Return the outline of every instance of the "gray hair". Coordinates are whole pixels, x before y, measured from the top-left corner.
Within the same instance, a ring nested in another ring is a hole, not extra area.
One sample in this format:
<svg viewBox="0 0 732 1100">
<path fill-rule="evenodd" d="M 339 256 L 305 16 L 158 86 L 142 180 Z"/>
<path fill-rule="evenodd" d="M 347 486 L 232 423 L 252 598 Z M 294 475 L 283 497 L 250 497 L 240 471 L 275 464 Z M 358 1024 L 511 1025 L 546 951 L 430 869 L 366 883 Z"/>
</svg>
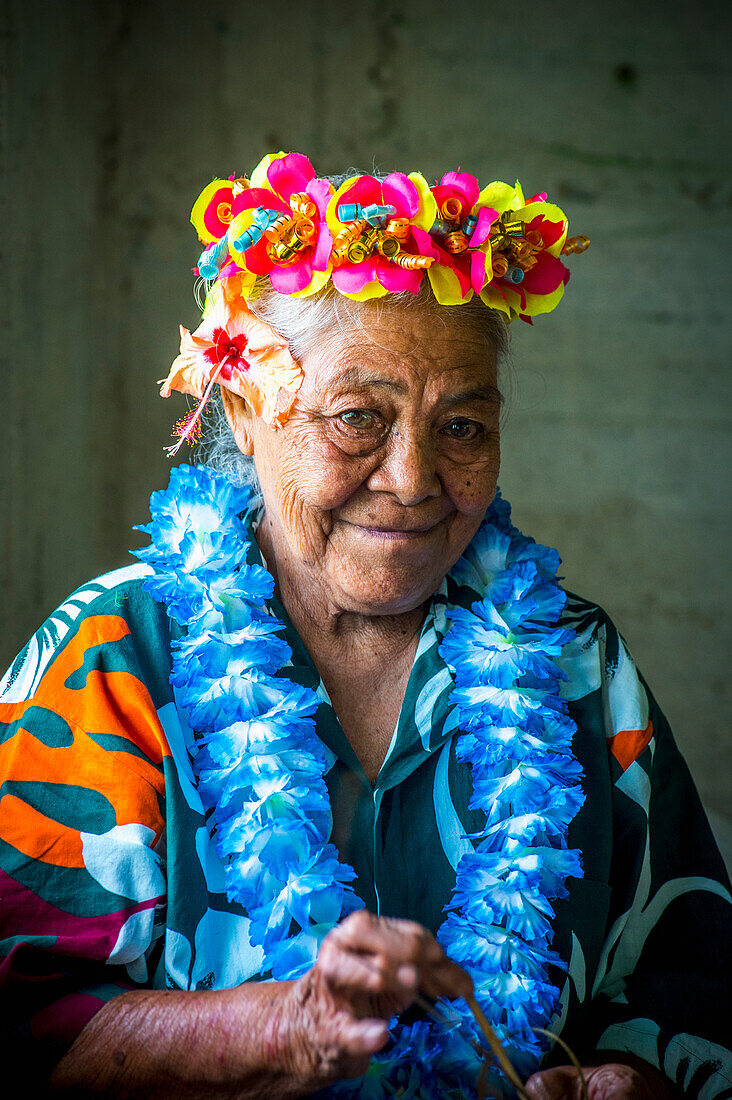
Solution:
<svg viewBox="0 0 732 1100">
<path fill-rule="evenodd" d="M 503 373 L 510 356 L 510 337 L 505 318 L 500 312 L 486 307 L 478 297 L 461 306 L 443 306 L 437 303 L 428 281 L 424 279 L 418 293 L 403 292 L 361 302 L 346 298 L 330 285 L 318 293 L 304 298 L 295 298 L 275 292 L 267 279 L 263 279 L 254 297 L 248 304 L 255 314 L 270 325 L 286 339 L 294 359 L 299 360 L 310 351 L 340 333 L 367 328 L 370 320 L 393 313 L 396 321 L 401 312 L 416 309 L 430 312 L 436 326 L 450 325 L 479 335 L 495 353 L 502 385 L 506 385 Z M 258 484 L 253 459 L 239 450 L 225 414 L 219 387 L 215 388 L 208 405 L 202 439 L 203 461 L 235 484 Z"/>
</svg>

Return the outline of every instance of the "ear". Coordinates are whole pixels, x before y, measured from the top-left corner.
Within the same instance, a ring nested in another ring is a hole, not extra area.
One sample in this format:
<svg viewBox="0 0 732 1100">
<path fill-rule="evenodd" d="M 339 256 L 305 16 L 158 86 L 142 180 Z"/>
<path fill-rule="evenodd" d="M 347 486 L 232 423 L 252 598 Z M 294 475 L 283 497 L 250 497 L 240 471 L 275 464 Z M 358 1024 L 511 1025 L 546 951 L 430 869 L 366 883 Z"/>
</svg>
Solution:
<svg viewBox="0 0 732 1100">
<path fill-rule="evenodd" d="M 222 401 L 226 417 L 240 451 L 245 455 L 252 456 L 254 452 L 252 430 L 252 413 L 246 401 L 238 395 L 231 392 L 228 388 L 221 386 Z"/>
</svg>

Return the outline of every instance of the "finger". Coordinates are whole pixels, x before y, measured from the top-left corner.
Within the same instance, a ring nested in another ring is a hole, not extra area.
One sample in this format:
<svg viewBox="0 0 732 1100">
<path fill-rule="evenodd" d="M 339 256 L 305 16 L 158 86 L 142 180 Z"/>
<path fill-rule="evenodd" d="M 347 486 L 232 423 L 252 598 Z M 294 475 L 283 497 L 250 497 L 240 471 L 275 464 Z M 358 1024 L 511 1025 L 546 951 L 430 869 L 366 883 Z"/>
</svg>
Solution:
<svg viewBox="0 0 732 1100">
<path fill-rule="evenodd" d="M 381 918 L 385 935 L 393 945 L 410 959 L 410 964 L 417 969 L 418 987 L 429 996 L 454 998 L 471 994 L 474 988 L 472 980 L 465 970 L 450 959 L 429 931 L 415 922 L 393 918 Z"/>
<path fill-rule="evenodd" d="M 613 1063 L 586 1070 L 589 1100 L 637 1100 L 652 1100 L 654 1093 L 646 1079 L 633 1068 L 627 1065 Z"/>
<path fill-rule="evenodd" d="M 414 989 L 416 992 L 419 978 L 419 973 L 416 967 L 410 964 L 402 964 L 397 967 L 396 972 L 396 977 L 399 983 L 406 989 Z"/>
<path fill-rule="evenodd" d="M 445 956 L 440 963 L 424 969 L 419 974 L 419 988 L 429 996 L 433 998 L 445 997 L 451 999 L 470 996 L 474 989 L 472 980 L 465 970 Z"/>
<path fill-rule="evenodd" d="M 344 1025 L 342 1033 L 342 1045 L 347 1054 L 357 1058 L 363 1056 L 369 1057 L 385 1045 L 389 1037 L 388 1029 L 383 1021 L 372 1018 L 360 1020 L 353 1020 Z"/>
<path fill-rule="evenodd" d="M 378 917 L 365 910 L 360 910 L 342 921 L 331 934 L 336 937 L 342 946 L 358 952 L 390 955 L 403 962 L 421 965 L 440 961 L 444 954 L 432 935 L 424 928 L 415 922 L 393 918 Z"/>
<path fill-rule="evenodd" d="M 437 996 L 463 996 L 473 988 L 464 971 L 449 962 L 443 949 L 427 929 L 413 921 L 404 921 L 391 917 L 376 916 L 362 909 L 342 922 L 331 935 L 337 935 L 339 945 L 360 953 L 385 955 L 417 968 L 420 975 L 434 975 L 437 986 Z"/>
<path fill-rule="evenodd" d="M 388 1040 L 389 1033 L 383 1021 L 365 1018 L 357 1021 L 351 1019 L 340 1027 L 338 1037 L 338 1059 L 332 1068 L 339 1078 L 359 1078 L 367 1073 L 372 1055 L 382 1048 Z"/>
<path fill-rule="evenodd" d="M 576 1070 L 572 1067 L 567 1066 L 543 1071 L 536 1073 L 529 1078 L 525 1085 L 525 1089 L 528 1095 L 533 1100 L 578 1100 L 581 1096 L 581 1084 Z"/>
<path fill-rule="evenodd" d="M 364 910 L 350 916 L 332 934 L 340 945 L 355 952 L 386 956 L 406 965 L 415 967 L 417 971 L 419 988 L 432 997 L 444 996 L 451 998 L 469 995 L 473 989 L 472 981 L 466 973 L 446 956 L 443 950 L 428 930 L 415 922 L 393 918 L 377 917 Z"/>
<path fill-rule="evenodd" d="M 367 994 L 370 1003 L 373 997 L 384 998 L 384 1018 L 407 1007 L 413 1001 L 417 988 L 417 972 L 413 966 L 401 965 L 383 955 L 361 955 L 340 949 L 336 943 L 329 944 L 324 941 L 317 963 L 318 971 L 332 993 L 354 1000 Z"/>
</svg>

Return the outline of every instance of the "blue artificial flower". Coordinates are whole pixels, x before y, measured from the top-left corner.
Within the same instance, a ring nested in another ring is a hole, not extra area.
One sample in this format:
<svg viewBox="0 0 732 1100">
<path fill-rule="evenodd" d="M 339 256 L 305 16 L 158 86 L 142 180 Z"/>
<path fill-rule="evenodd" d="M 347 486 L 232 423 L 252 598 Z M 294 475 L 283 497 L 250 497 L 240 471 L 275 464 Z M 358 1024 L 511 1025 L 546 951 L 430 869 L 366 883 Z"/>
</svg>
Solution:
<svg viewBox="0 0 732 1100">
<path fill-rule="evenodd" d="M 305 861 L 291 861 L 287 870 L 287 875 L 275 897 L 265 905 L 258 906 L 250 910 L 252 942 L 261 943 L 267 953 L 278 941 L 288 937 L 292 921 L 296 922 L 303 931 L 307 931 L 312 924 L 333 927 L 341 915 L 346 884 L 356 877 L 351 867 L 343 867 L 339 862 L 335 848 L 328 844 L 317 850 L 312 850 Z"/>
<path fill-rule="evenodd" d="M 498 530 L 489 522 L 484 522 L 461 558 L 451 569 L 450 576 L 456 583 L 470 588 L 476 592 L 484 592 L 496 575 L 506 569 L 506 562 L 511 543 L 509 535 Z"/>
<path fill-rule="evenodd" d="M 496 493 L 486 515 L 487 520 L 498 529 L 514 536 L 519 534 L 518 530 L 514 527 L 511 521 L 511 507 L 508 501 L 503 498 L 500 488 L 497 488 Z"/>
</svg>

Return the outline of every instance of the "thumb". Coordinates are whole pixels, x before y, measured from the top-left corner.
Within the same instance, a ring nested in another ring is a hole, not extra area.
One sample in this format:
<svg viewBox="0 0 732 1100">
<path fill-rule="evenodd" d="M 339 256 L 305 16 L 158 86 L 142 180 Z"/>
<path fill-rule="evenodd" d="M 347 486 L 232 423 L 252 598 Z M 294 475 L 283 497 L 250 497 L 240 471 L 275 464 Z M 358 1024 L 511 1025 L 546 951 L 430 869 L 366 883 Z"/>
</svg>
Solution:
<svg viewBox="0 0 732 1100">
<path fill-rule="evenodd" d="M 526 1081 L 525 1090 L 531 1100 L 580 1100 L 582 1093 L 581 1083 L 576 1070 L 568 1065 L 535 1073 Z"/>
</svg>

